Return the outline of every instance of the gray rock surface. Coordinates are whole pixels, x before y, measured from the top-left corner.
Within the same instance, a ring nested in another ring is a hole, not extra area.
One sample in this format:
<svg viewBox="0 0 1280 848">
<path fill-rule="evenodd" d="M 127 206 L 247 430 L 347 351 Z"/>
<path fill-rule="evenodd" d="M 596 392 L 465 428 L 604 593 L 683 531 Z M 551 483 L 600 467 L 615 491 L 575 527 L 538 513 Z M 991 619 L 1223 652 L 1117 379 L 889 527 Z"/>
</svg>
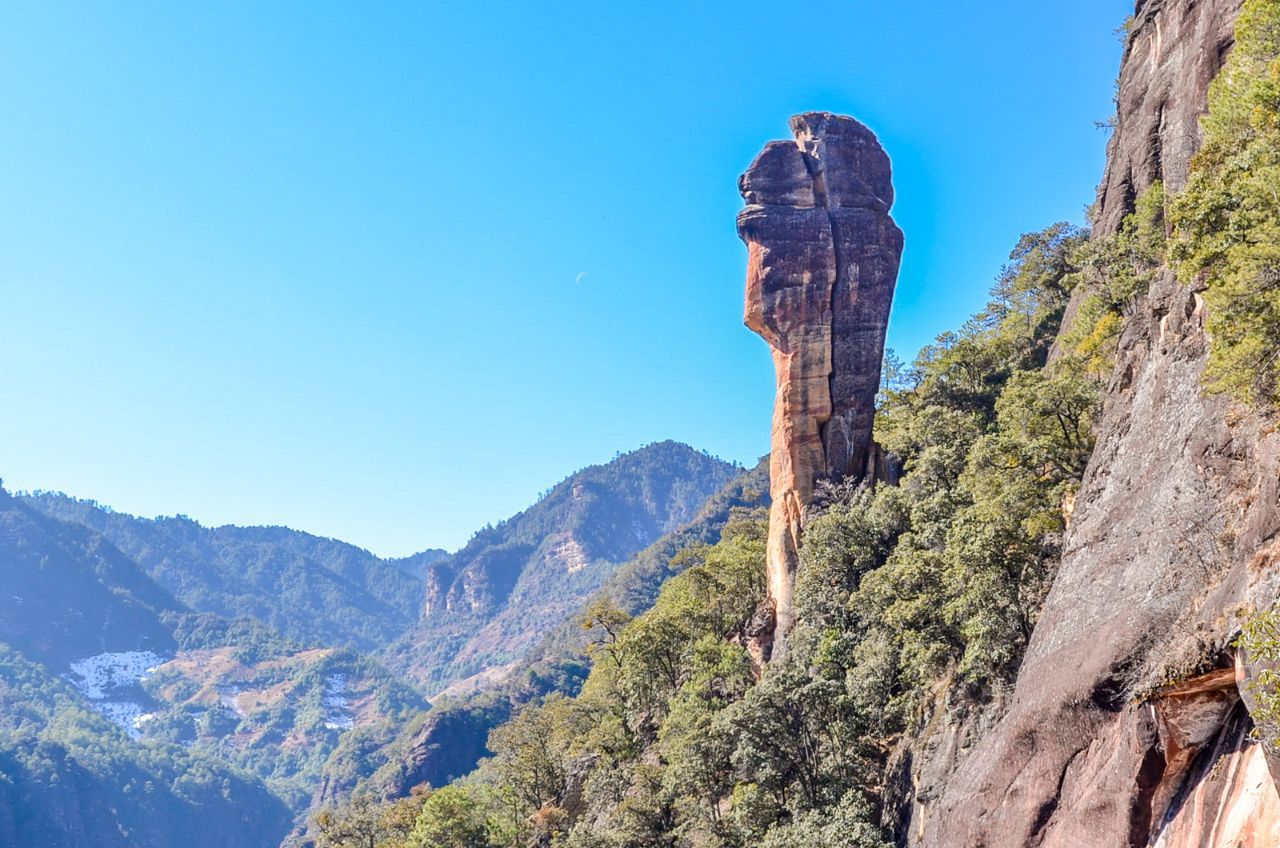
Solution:
<svg viewBox="0 0 1280 848">
<path fill-rule="evenodd" d="M 970 745 L 969 723 L 943 719 L 921 733 L 912 750 L 944 750 L 957 767 L 947 775 L 917 765 L 903 781 L 916 783 L 914 807 L 900 827 L 903 843 L 924 846 L 1161 846 L 1171 848 L 1280 845 L 1275 785 L 1256 785 L 1258 754 L 1241 730 L 1235 675 L 1196 676 L 1231 663 L 1229 645 L 1246 610 L 1274 603 L 1277 593 L 1276 534 L 1280 527 L 1280 441 L 1261 419 L 1200 389 L 1207 352 L 1202 298 L 1165 271 L 1127 314 L 1099 428 L 1099 439 L 1077 500 L 1062 559 L 1007 709 L 997 723 Z M 1184 184 L 1210 82 L 1227 55 L 1240 0 L 1149 0 L 1138 4 L 1120 77 L 1118 121 L 1099 198 L 1097 234 L 1113 233 L 1142 190 L 1158 179 L 1174 192 Z M 1170 679 L 1218 687 L 1190 695 L 1156 685 Z"/>
</svg>

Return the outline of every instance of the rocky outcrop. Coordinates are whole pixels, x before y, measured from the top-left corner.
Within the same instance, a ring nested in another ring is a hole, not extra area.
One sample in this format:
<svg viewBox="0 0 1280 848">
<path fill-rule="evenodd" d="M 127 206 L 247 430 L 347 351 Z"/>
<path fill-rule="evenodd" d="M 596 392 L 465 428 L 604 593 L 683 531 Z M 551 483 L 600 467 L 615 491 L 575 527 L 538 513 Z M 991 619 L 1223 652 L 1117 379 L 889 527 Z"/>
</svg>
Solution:
<svg viewBox="0 0 1280 848">
<path fill-rule="evenodd" d="M 1280 844 L 1276 821 L 1280 800 L 1262 752 L 1250 739 L 1248 711 L 1240 696 L 1248 670 L 1234 667 L 1229 645 L 1246 610 L 1274 603 L 1280 583 L 1275 536 L 1280 532 L 1280 441 L 1265 421 L 1200 389 L 1207 354 L 1203 299 L 1166 270 L 1127 313 L 1099 427 L 1099 437 L 1065 539 L 1063 559 L 1028 649 L 1007 712 L 969 745 L 972 723 L 940 721 L 923 732 L 912 748 L 954 750 L 953 737 L 968 745 L 947 775 L 916 766 L 902 782 L 914 786 L 909 820 L 899 823 L 902 843 L 953 848 L 1017 846 L 1159 846 L 1163 848 L 1259 847 Z M 1241 0 L 1148 0 L 1140 2 L 1128 36 L 1118 98 L 1118 121 L 1100 194 L 1096 233 L 1113 233 L 1142 190 L 1158 179 L 1175 192 L 1184 184 L 1211 81 L 1229 51 Z"/>
<path fill-rule="evenodd" d="M 1203 748 L 1195 770 L 1185 782 L 1184 795 L 1178 799 L 1168 818 L 1160 824 L 1152 848 L 1193 848 L 1221 846 L 1244 848 L 1280 845 L 1280 803 L 1262 749 L 1250 739 L 1251 723 L 1243 709 L 1237 709 L 1219 731 Z"/>
<path fill-rule="evenodd" d="M 893 201 L 890 161 L 871 131 L 853 119 L 826 113 L 806 113 L 790 119 L 795 141 L 769 142 L 740 180 L 740 191 L 747 205 L 738 217 L 738 232 L 748 248 L 745 323 L 770 344 L 777 376 L 771 450 L 771 510 L 768 549 L 769 591 L 774 623 L 761 629 L 784 635 L 790 624 L 792 583 L 797 565 L 802 513 L 819 479 L 862 476 L 873 457 L 871 430 L 888 317 L 903 245 L 903 235 L 888 214 Z"/>
<path fill-rule="evenodd" d="M 1186 183 L 1191 160 L 1201 141 L 1200 118 L 1206 109 L 1208 87 L 1222 67 L 1233 42 L 1233 27 L 1244 0 L 1138 0 L 1134 17 L 1129 21 L 1123 62 L 1118 83 L 1116 129 L 1108 148 L 1106 169 L 1099 190 L 1095 231 L 1104 234 L 1115 232 L 1143 190 L 1156 181 L 1164 181 L 1168 189 L 1177 190 Z"/>
<path fill-rule="evenodd" d="M 395 776 L 398 787 L 406 788 L 424 784 L 439 788 L 469 772 L 482 757 L 488 756 L 487 741 L 490 731 L 510 718 L 511 705 L 506 699 L 498 697 L 485 704 L 474 704 L 432 712 L 413 735 L 405 755 L 400 764 L 401 772 Z"/>
</svg>

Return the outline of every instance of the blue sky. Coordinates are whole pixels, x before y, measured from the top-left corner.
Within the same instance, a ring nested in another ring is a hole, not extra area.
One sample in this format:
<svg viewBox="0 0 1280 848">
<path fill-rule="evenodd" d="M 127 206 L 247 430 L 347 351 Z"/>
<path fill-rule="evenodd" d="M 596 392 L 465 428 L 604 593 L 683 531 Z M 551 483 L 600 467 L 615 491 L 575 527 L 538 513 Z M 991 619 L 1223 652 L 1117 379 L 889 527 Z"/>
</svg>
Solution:
<svg viewBox="0 0 1280 848">
<path fill-rule="evenodd" d="M 58 489 L 143 515 L 186 513 L 206 523 L 279 523 L 347 540 L 387 555 L 462 544 L 475 528 L 519 510 L 568 472 L 654 440 L 676 438 L 745 465 L 767 451 L 773 380 L 766 345 L 740 325 L 745 252 L 734 232 L 737 177 L 765 141 L 786 136 L 788 115 L 813 108 L 853 114 L 877 131 L 895 163 L 896 216 L 908 239 L 888 340 L 903 358 L 975 310 L 1019 234 L 1063 219 L 1081 222 L 1101 172 L 1106 135 L 1092 124 L 1108 117 L 1127 2 L 842 2 L 439 4 L 426 3 L 2 4 L 0 12 L 0 468 L 7 489 Z"/>
</svg>

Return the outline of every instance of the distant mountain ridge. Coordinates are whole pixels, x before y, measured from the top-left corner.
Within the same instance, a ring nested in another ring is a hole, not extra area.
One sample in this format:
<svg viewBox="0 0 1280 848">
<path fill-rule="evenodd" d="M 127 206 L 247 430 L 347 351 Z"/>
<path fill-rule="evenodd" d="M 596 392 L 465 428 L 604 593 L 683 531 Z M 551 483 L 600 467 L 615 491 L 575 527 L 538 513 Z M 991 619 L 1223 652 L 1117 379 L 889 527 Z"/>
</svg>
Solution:
<svg viewBox="0 0 1280 848">
<path fill-rule="evenodd" d="M 509 519 L 478 531 L 463 549 L 453 554 L 434 547 L 404 558 L 384 559 L 353 545 L 280 526 L 205 526 L 185 516 L 138 517 L 62 493 L 38 492 L 15 495 L 15 500 L 49 517 L 93 530 L 134 561 L 179 603 L 197 612 L 260 621 L 294 642 L 380 653 L 386 661 L 432 687 L 515 660 L 576 608 L 618 566 L 658 538 L 690 521 L 704 502 L 742 469 L 675 441 L 663 441 L 616 456 L 611 462 L 585 467 L 549 489 L 537 503 Z"/>
<path fill-rule="evenodd" d="M 160 615 L 185 608 L 153 581 L 136 564 L 95 531 L 46 516 L 0 489 L 0 574 L 4 582 L 0 594 L 0 640 L 23 652 L 28 658 L 57 668 L 75 659 L 100 652 L 143 649 L 164 651 L 173 647 L 173 640 Z"/>
<path fill-rule="evenodd" d="M 413 573 L 444 552 L 428 551 L 400 561 L 386 561 L 354 545 L 278 526 L 204 526 L 187 517 L 140 518 L 58 493 L 40 493 L 18 496 L 21 501 L 50 516 L 94 529 L 135 560 L 150 576 L 192 610 L 230 617 L 251 617 L 300 642 L 373 651 L 398 637 L 418 620 L 423 584 Z M 413 562 L 406 568 L 396 563 Z"/>
<path fill-rule="evenodd" d="M 429 738 L 413 731 L 430 712 L 422 693 L 471 674 L 492 686 L 513 667 L 547 678 L 528 691 L 559 689 L 557 660 L 542 650 L 539 670 L 529 672 L 525 655 L 554 632 L 564 633 L 588 596 L 617 581 L 620 567 L 654 542 L 717 520 L 730 481 L 743 475 L 740 468 L 678 443 L 662 441 L 568 476 L 527 510 L 480 532 L 455 555 L 433 548 L 401 559 L 383 559 L 352 545 L 281 527 L 206 527 L 184 516 L 145 519 L 56 493 L 0 494 L 0 708 L 0 789 L 0 832 L 0 844 L 115 845 L 265 846 L 295 839 L 312 801 L 332 801 L 394 759 L 398 771 L 402 745 Z M 212 780 L 225 783 L 243 809 L 239 823 L 198 835 L 183 828 L 190 803 L 222 816 L 221 803 L 208 797 Z M 135 805 L 131 786 L 162 781 L 168 788 Z M 84 815 L 58 809 L 59 786 L 69 786 Z M 476 713 L 480 749 L 456 762 L 480 755 L 485 731 L 502 717 Z M 663 561 L 641 568 L 642 582 L 660 581 Z M 120 843 L 97 839 L 103 829 L 126 833 Z M 579 676 L 567 658 L 564 686 Z M 404 672 L 433 688 L 413 687 Z"/>
<path fill-rule="evenodd" d="M 382 655 L 390 665 L 404 669 L 434 692 L 450 682 L 516 662 L 547 633 L 573 614 L 621 565 L 650 544 L 693 519 L 706 501 L 743 469 L 680 443 L 664 440 L 621 455 L 608 463 L 587 467 L 555 485 L 537 503 L 500 524 L 477 532 L 462 550 L 427 567 L 425 603 L 421 619 L 406 637 Z"/>
<path fill-rule="evenodd" d="M 448 557 L 450 553 L 444 549 L 432 548 L 408 556 L 386 560 L 392 565 L 409 575 L 419 580 L 425 580 L 429 568 L 432 564 Z"/>
</svg>

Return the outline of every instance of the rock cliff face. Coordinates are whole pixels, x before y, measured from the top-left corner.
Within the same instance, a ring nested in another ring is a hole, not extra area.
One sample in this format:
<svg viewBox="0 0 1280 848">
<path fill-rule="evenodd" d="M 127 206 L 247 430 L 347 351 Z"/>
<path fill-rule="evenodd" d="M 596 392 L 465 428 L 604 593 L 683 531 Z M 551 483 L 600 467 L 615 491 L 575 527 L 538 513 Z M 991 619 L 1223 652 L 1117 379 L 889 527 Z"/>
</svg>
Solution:
<svg viewBox="0 0 1280 848">
<path fill-rule="evenodd" d="M 1200 390 L 1207 353 L 1202 298 L 1165 271 L 1127 315 L 1092 457 L 1065 541 L 1064 556 L 1007 706 L 963 719 L 940 712 L 903 755 L 901 781 L 911 799 L 902 812 L 900 843 L 951 848 L 1017 846 L 1155 846 L 1162 848 L 1259 848 L 1280 845 L 1280 797 L 1264 754 L 1248 737 L 1247 664 L 1229 646 L 1247 609 L 1273 604 L 1278 592 L 1280 440 L 1260 418 Z M 1157 179 L 1175 192 L 1184 184 L 1210 82 L 1225 60 L 1242 0 L 1148 0 L 1139 3 L 1129 33 L 1120 81 L 1117 125 L 1100 194 L 1098 234 L 1114 232 L 1140 192 Z"/>
<path fill-rule="evenodd" d="M 871 131 L 853 119 L 826 113 L 808 113 L 791 118 L 794 141 L 769 142 L 740 180 L 740 190 L 747 205 L 738 218 L 738 231 L 748 248 L 745 323 L 770 344 L 778 381 L 772 428 L 771 473 L 772 502 L 768 548 L 769 592 L 775 620 L 760 629 L 784 636 L 791 622 L 791 593 L 798 557 L 801 517 L 818 479 L 863 476 L 874 455 L 871 430 L 888 317 L 903 245 L 903 235 L 888 214 L 893 201 L 890 161 Z"/>
</svg>

